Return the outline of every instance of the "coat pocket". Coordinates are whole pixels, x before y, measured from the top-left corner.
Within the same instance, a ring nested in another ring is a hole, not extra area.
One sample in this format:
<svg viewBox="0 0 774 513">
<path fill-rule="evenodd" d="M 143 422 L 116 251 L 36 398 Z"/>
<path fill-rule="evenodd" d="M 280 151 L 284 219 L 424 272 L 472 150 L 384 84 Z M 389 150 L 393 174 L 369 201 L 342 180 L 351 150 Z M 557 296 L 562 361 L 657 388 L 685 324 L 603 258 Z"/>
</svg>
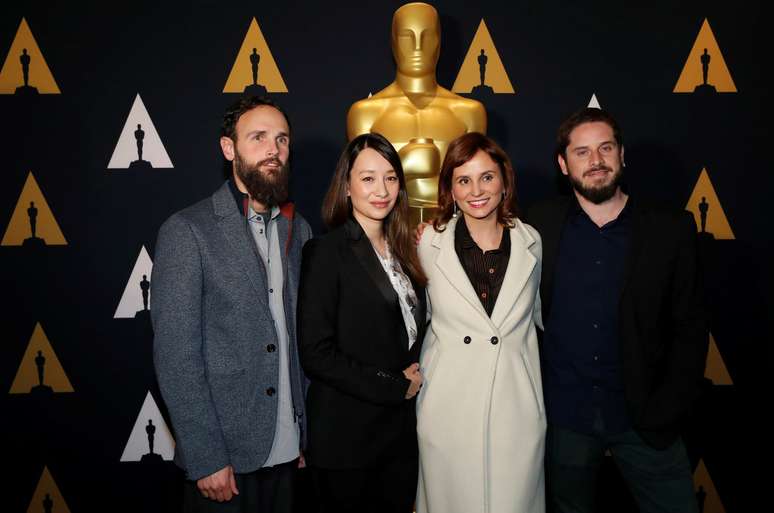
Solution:
<svg viewBox="0 0 774 513">
<path fill-rule="evenodd" d="M 244 423 L 246 395 L 246 371 L 243 369 L 232 372 L 226 373 L 210 373 L 209 378 L 212 399 L 223 431 L 227 434 L 236 435 L 240 424 Z"/>
<path fill-rule="evenodd" d="M 522 351 L 521 353 L 522 361 L 524 365 L 526 373 L 530 382 L 533 393 L 533 396 L 536 402 L 539 417 L 544 416 L 544 410 L 542 398 L 542 395 L 539 391 L 540 389 L 535 378 L 535 374 L 530 363 L 529 358 L 526 352 Z"/>
</svg>

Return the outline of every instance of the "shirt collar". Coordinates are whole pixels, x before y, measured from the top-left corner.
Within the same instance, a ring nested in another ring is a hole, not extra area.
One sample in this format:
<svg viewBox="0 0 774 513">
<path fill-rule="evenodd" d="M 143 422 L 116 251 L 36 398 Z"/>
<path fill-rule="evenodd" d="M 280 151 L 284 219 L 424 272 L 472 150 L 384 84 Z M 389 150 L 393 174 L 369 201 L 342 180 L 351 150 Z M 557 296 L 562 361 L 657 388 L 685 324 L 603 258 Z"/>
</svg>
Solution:
<svg viewBox="0 0 774 513">
<path fill-rule="evenodd" d="M 455 228 L 455 239 L 459 241 L 460 246 L 464 249 L 476 248 L 477 245 L 471 236 L 465 222 L 464 215 L 460 215 Z"/>
<path fill-rule="evenodd" d="M 455 228 L 455 240 L 459 241 L 460 247 L 465 250 L 473 248 L 480 250 L 480 249 L 470 234 L 464 219 L 464 215 L 461 214 Z M 506 227 L 503 228 L 503 233 L 499 247 L 492 251 L 496 252 L 505 250 L 510 243 L 510 230 Z"/>
<path fill-rule="evenodd" d="M 586 212 L 582 209 L 574 192 L 572 192 L 567 215 L 570 220 L 574 222 L 579 222 L 583 217 L 591 222 L 591 220 Z M 608 223 L 608 225 L 622 219 L 627 219 L 631 216 L 633 199 L 630 194 L 627 199 L 624 207 L 616 218 Z"/>
<path fill-rule="evenodd" d="M 632 209 L 633 207 L 631 206 L 633 202 L 631 196 L 628 196 L 627 200 L 624 207 L 620 213 L 617 219 L 621 219 L 630 217 L 632 214 Z"/>
<path fill-rule="evenodd" d="M 253 208 L 250 204 L 248 207 L 248 220 L 253 221 L 260 216 Z M 270 220 L 274 220 L 280 213 L 279 207 L 275 206 L 271 208 L 270 215 Z"/>
<path fill-rule="evenodd" d="M 228 181 L 229 186 L 238 208 L 239 212 L 243 212 L 243 206 L 245 201 L 248 197 L 248 195 L 240 191 L 237 186 L 232 175 Z M 247 216 L 249 220 L 254 220 L 258 215 L 254 210 L 251 205 L 248 204 L 248 211 Z M 271 214 L 270 219 L 273 220 L 280 214 L 280 210 L 278 206 L 274 206 L 271 210 Z"/>
</svg>

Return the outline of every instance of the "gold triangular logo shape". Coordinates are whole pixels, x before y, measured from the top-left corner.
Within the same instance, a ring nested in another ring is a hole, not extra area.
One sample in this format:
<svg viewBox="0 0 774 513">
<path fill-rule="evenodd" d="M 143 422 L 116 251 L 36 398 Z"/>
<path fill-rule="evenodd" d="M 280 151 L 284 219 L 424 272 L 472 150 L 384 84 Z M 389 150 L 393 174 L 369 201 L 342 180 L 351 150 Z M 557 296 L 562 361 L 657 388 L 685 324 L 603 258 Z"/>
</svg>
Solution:
<svg viewBox="0 0 774 513">
<path fill-rule="evenodd" d="M 471 93 L 476 92 L 476 88 L 488 89 L 495 93 L 515 94 L 514 89 L 483 18 L 482 18 L 452 88 L 454 93 Z"/>
<path fill-rule="evenodd" d="M 223 90 L 224 93 L 240 93 L 244 92 L 258 94 L 262 92 L 275 93 L 286 93 L 288 90 L 267 43 L 255 18 L 253 18 Z"/>
<path fill-rule="evenodd" d="M 705 370 L 705 377 L 711 380 L 714 385 L 733 385 L 733 382 L 712 334 L 710 332 L 709 339 L 709 346 Z"/>
<path fill-rule="evenodd" d="M 64 393 L 75 392 L 39 322 L 36 325 L 9 392 L 11 394 L 32 394 L 49 395 L 53 393 Z"/>
<path fill-rule="evenodd" d="M 60 90 L 26 21 L 23 17 L 0 72 L 0 94 L 61 94 Z"/>
<path fill-rule="evenodd" d="M 69 509 L 60 491 L 48 469 L 45 466 L 42 475 L 36 488 L 27 510 L 27 513 L 69 513 Z"/>
<path fill-rule="evenodd" d="M 53 214 L 31 171 L 26 180 L 16 206 L 1 242 L 0 246 L 55 245 L 68 245 Z"/>
<path fill-rule="evenodd" d="M 694 473 L 694 488 L 699 508 L 702 513 L 725 513 L 725 509 L 712 479 L 703 460 L 700 460 L 698 465 Z"/>
<path fill-rule="evenodd" d="M 699 233 L 711 234 L 716 239 L 733 240 L 735 237 L 715 190 L 709 178 L 705 167 L 701 173 L 691 196 L 685 208 L 694 214 Z"/>
<path fill-rule="evenodd" d="M 687 59 L 673 91 L 675 93 L 712 92 L 738 92 L 707 19 L 705 19 Z"/>
</svg>

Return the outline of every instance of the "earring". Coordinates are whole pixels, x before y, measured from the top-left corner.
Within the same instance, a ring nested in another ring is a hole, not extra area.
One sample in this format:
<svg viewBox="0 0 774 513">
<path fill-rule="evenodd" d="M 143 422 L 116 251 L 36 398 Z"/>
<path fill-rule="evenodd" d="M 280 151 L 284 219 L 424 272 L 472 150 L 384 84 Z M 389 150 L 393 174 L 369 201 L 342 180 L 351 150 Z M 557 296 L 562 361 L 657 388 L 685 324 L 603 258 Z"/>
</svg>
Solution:
<svg viewBox="0 0 774 513">
<path fill-rule="evenodd" d="M 457 212 L 457 208 L 456 201 L 453 201 L 453 212 L 452 216 L 453 218 L 457 218 L 458 214 Z"/>
</svg>

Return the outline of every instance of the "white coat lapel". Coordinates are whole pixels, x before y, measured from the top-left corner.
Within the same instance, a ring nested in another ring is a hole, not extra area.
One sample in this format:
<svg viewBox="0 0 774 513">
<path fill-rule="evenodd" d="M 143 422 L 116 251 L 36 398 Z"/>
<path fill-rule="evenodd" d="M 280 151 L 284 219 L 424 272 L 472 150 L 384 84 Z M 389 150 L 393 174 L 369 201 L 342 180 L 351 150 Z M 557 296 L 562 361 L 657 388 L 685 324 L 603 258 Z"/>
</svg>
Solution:
<svg viewBox="0 0 774 513">
<path fill-rule="evenodd" d="M 516 225 L 510 230 L 511 244 L 510 255 L 505 275 L 493 310 L 491 319 L 495 326 L 500 327 L 509 313 L 511 312 L 536 264 L 537 259 L 528 248 L 537 242 L 523 226 L 520 221 L 516 220 Z"/>
<path fill-rule="evenodd" d="M 435 263 L 441 272 L 450 283 L 467 302 L 492 326 L 492 322 L 483 307 L 464 269 L 461 264 L 455 249 L 454 239 L 454 235 L 457 219 L 453 218 L 448 222 L 444 231 L 439 233 L 435 233 L 434 237 L 432 241 L 432 245 L 440 250 Z"/>
</svg>

